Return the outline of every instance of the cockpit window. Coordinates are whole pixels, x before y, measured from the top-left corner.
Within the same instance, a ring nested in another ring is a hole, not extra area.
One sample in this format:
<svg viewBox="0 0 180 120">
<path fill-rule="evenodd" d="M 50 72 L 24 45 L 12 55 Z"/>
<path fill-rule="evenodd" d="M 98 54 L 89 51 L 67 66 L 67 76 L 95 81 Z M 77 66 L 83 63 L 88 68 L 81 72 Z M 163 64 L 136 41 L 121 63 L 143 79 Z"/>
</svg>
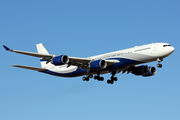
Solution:
<svg viewBox="0 0 180 120">
<path fill-rule="evenodd" d="M 163 47 L 172 46 L 170 45 L 163 45 Z"/>
</svg>

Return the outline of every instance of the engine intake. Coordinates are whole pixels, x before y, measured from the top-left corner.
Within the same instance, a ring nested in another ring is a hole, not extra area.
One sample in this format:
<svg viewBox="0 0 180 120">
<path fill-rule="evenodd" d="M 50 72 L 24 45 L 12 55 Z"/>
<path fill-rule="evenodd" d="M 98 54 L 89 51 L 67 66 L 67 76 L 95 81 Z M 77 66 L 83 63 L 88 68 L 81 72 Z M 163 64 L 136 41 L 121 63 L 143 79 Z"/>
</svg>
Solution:
<svg viewBox="0 0 180 120">
<path fill-rule="evenodd" d="M 52 59 L 52 64 L 56 65 L 60 65 L 67 64 L 69 61 L 69 59 L 67 55 L 59 55 L 61 56 L 57 56 Z"/>
<path fill-rule="evenodd" d="M 90 68 L 93 69 L 105 69 L 107 65 L 107 64 L 105 60 L 96 60 L 98 61 L 94 61 L 90 63 Z"/>
<path fill-rule="evenodd" d="M 156 68 L 154 67 L 149 67 L 149 70 L 147 74 L 143 75 L 143 77 L 147 77 L 152 76 L 156 74 Z"/>
</svg>

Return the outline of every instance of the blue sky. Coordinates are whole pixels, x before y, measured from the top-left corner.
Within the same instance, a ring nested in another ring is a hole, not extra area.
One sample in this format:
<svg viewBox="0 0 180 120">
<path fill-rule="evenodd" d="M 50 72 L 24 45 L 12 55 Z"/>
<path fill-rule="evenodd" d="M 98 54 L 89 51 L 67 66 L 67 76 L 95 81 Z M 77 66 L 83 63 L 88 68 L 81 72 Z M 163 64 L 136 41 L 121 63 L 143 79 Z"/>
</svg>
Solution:
<svg viewBox="0 0 180 120">
<path fill-rule="evenodd" d="M 16 64 L 40 67 L 39 59 L 32 57 L 8 52 L 2 47 L 0 51 L 1 57 L 0 101 L 0 119 L 3 120 L 64 120 L 101 120 L 99 119 L 108 120 L 110 119 L 117 120 L 121 119 L 126 120 L 180 120 L 180 94 L 179 63 L 180 59 L 179 54 L 180 34 L 180 2 L 176 0 L 137 0 L 139 1 L 131 0 L 85 0 L 87 1 L 78 0 L 74 1 L 70 0 L 53 0 L 49 1 L 45 0 L 15 0 L 8 0 L 4 1 L 0 1 L 0 44 L 15 49 L 33 52 L 37 52 L 35 44 L 39 43 L 43 43 L 51 54 L 64 54 L 76 57 L 86 57 L 114 51 L 135 46 L 156 42 L 166 42 L 175 47 L 175 52 L 164 60 L 162 69 L 157 68 L 157 75 L 146 78 L 139 76 L 117 74 L 118 80 L 114 85 L 108 85 L 106 81 L 100 82 L 93 80 L 87 82 L 83 82 L 81 77 L 73 78 L 67 78 L 57 77 L 24 69 L 14 68 L 10 65 Z M 105 74 L 103 78 L 108 79 L 111 74 Z M 157 62 L 147 64 L 152 66 L 156 66 Z"/>
</svg>

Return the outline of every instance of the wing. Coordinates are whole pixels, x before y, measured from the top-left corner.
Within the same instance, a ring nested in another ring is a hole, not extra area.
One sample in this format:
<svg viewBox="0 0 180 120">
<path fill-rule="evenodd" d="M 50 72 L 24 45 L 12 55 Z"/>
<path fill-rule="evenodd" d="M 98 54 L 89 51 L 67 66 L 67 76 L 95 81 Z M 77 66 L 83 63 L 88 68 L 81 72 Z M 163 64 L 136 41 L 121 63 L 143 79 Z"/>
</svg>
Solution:
<svg viewBox="0 0 180 120">
<path fill-rule="evenodd" d="M 89 64 L 91 61 L 91 59 L 85 58 L 71 57 L 69 57 L 69 61 L 70 60 L 68 64 L 68 67 L 72 65 L 79 67 L 78 68 L 78 69 L 82 68 L 87 69 L 89 65 Z"/>
<path fill-rule="evenodd" d="M 4 45 L 2 46 L 8 51 L 9 51 L 22 54 L 27 55 L 28 55 L 41 58 L 45 57 L 46 58 L 51 58 L 54 56 L 52 55 L 45 54 L 35 53 L 29 52 L 16 50 L 11 49 Z"/>
<path fill-rule="evenodd" d="M 31 56 L 38 57 L 48 62 L 52 62 L 50 61 L 55 57 L 59 55 L 46 54 L 36 53 L 23 51 L 15 50 L 8 48 L 7 46 L 3 45 L 4 48 L 8 51 L 22 54 Z M 81 68 L 88 69 L 89 65 L 92 61 L 92 59 L 90 58 L 85 58 L 73 57 L 69 57 L 68 55 L 69 61 L 67 64 L 68 64 L 68 67 L 72 65 L 77 66 L 79 68 Z M 108 66 L 112 65 L 121 61 L 116 60 L 104 60 L 106 61 Z M 33 69 L 33 67 L 28 67 L 15 65 L 14 67 L 19 67 L 34 70 L 35 70 L 35 68 Z M 36 69 L 37 71 L 41 69 Z"/>
<path fill-rule="evenodd" d="M 2 46 L 8 51 L 22 54 L 31 56 L 36 57 L 38 57 L 46 61 L 50 62 L 53 58 L 54 57 L 58 55 L 46 54 L 36 53 L 23 51 L 15 50 L 11 49 L 4 45 Z M 71 66 L 69 65 L 74 65 L 80 67 L 85 67 L 87 63 L 88 63 L 92 60 L 91 59 L 85 58 L 71 57 L 69 57 L 69 61 L 68 65 Z"/>
<path fill-rule="evenodd" d="M 34 67 L 27 66 L 17 65 L 12 65 L 13 67 L 17 67 L 31 70 L 40 71 L 38 72 L 46 71 L 48 69 Z"/>
</svg>

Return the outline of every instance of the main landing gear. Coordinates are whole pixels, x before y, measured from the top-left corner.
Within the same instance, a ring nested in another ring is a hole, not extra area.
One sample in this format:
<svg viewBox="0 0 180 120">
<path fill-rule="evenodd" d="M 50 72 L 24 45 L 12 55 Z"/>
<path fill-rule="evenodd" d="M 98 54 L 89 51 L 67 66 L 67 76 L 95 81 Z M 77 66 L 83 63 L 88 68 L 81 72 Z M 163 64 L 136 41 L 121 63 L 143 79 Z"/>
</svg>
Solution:
<svg viewBox="0 0 180 120">
<path fill-rule="evenodd" d="M 84 82 L 85 81 L 89 81 L 89 78 L 93 78 L 93 75 L 91 74 L 87 75 L 85 75 L 87 76 L 82 78 Z"/>
<path fill-rule="evenodd" d="M 91 74 L 87 75 L 85 75 L 87 76 L 82 78 L 84 82 L 85 81 L 89 81 L 90 78 L 93 78 L 93 75 Z M 99 81 L 103 81 L 105 79 L 102 77 L 100 77 L 100 74 L 96 74 L 98 75 L 94 76 L 94 79 Z"/>
<path fill-rule="evenodd" d="M 115 74 L 118 72 L 114 71 L 116 72 L 111 72 L 112 76 L 111 75 L 111 79 L 107 80 L 108 85 L 109 84 L 113 84 L 115 80 L 116 81 L 117 81 L 117 77 L 115 77 Z M 104 79 L 104 77 L 100 77 L 100 75 L 98 72 L 97 75 L 94 76 L 94 79 L 99 81 L 103 81 Z M 90 78 L 93 78 L 93 75 L 91 74 L 87 74 L 86 77 L 81 78 L 84 80 L 82 81 L 89 81 Z"/>
<path fill-rule="evenodd" d="M 102 76 L 101 78 L 99 72 L 95 77 L 94 75 L 94 79 L 99 81 L 103 81 L 104 79 Z"/>
<path fill-rule="evenodd" d="M 157 66 L 158 68 L 162 68 L 162 64 L 159 63 L 163 61 L 164 60 L 159 58 L 157 59 L 158 63 Z"/>
<path fill-rule="evenodd" d="M 111 80 L 107 80 L 108 85 L 109 84 L 113 84 L 115 80 L 116 81 L 117 81 L 117 77 L 114 77 L 116 73 L 117 72 L 112 72 L 111 75 L 112 73 Z"/>
</svg>

